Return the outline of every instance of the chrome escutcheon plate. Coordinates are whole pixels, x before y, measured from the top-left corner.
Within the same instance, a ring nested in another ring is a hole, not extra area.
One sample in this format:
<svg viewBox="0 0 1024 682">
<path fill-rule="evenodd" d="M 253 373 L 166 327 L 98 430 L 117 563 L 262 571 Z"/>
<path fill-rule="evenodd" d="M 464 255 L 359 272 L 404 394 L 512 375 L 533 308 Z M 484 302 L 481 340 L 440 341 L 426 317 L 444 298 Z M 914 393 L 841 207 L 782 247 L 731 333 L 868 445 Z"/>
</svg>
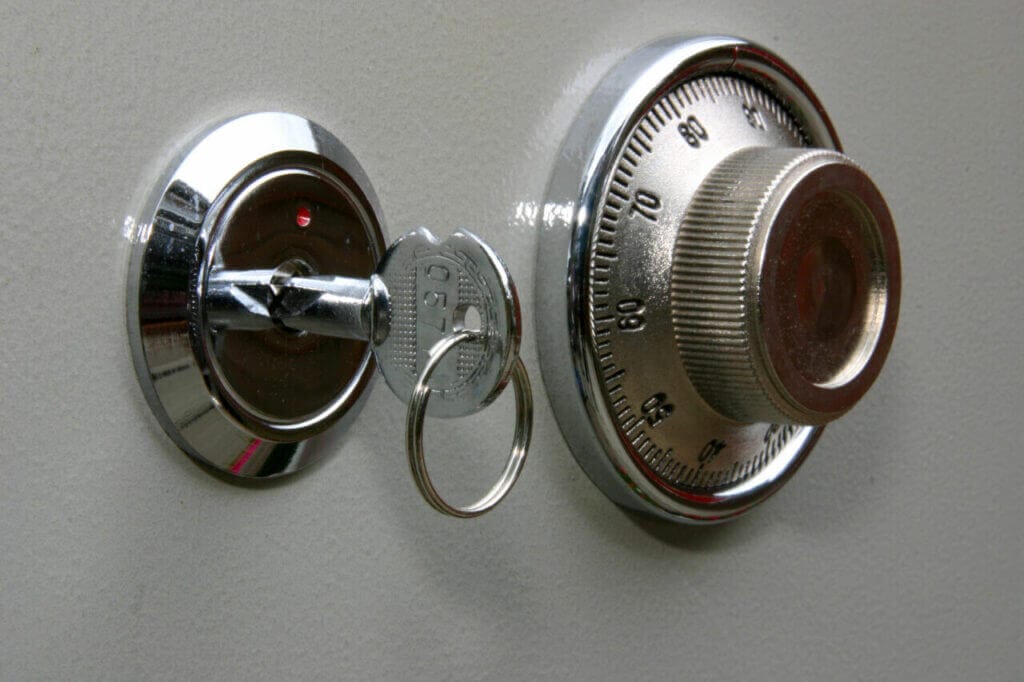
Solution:
<svg viewBox="0 0 1024 682">
<path fill-rule="evenodd" d="M 327 454 L 310 439 L 336 423 L 346 423 L 355 417 L 376 366 L 367 341 L 300 333 L 278 328 L 257 331 L 222 329 L 208 323 L 203 304 L 209 273 L 216 268 L 274 268 L 287 261 L 313 270 L 359 278 L 368 278 L 384 253 L 385 241 L 377 198 L 363 170 L 340 141 L 318 125 L 294 114 L 270 112 L 240 116 L 216 126 L 199 136 L 175 161 L 139 218 L 131 245 L 127 298 L 127 325 L 134 364 L 145 397 L 163 427 L 178 446 L 199 462 L 231 477 L 259 479 L 281 476 L 305 468 Z"/>
</svg>

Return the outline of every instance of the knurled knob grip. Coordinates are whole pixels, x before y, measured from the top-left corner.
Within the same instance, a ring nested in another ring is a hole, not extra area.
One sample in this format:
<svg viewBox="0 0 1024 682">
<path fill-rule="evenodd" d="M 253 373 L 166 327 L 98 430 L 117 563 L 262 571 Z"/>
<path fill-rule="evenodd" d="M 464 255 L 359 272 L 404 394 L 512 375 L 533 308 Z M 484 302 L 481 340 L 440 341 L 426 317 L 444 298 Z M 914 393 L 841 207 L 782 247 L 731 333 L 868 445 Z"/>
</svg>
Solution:
<svg viewBox="0 0 1024 682">
<path fill-rule="evenodd" d="M 699 394 L 717 413 L 737 421 L 822 425 L 846 412 L 862 397 L 878 375 L 890 347 L 897 319 L 900 291 L 900 261 L 892 218 L 881 194 L 863 170 L 842 153 L 821 149 L 752 147 L 737 151 L 718 164 L 703 182 L 683 218 L 674 249 L 672 269 L 672 322 L 678 348 L 690 379 Z"/>
</svg>

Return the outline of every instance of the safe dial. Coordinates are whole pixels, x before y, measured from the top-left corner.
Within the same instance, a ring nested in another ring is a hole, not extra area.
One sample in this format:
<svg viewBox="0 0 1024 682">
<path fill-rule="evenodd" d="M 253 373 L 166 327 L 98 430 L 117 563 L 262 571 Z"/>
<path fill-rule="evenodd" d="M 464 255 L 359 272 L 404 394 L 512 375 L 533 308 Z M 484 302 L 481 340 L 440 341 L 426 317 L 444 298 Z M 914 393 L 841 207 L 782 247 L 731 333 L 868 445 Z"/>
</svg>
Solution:
<svg viewBox="0 0 1024 682">
<path fill-rule="evenodd" d="M 821 104 L 796 72 L 775 54 L 738 38 L 711 37 L 658 42 L 631 55 L 605 78 L 585 105 L 565 142 L 548 191 L 538 261 L 536 309 L 544 380 L 559 423 L 579 463 L 599 487 L 617 503 L 678 521 L 713 522 L 742 513 L 774 492 L 799 467 L 826 423 L 850 410 L 877 378 L 894 336 L 900 297 L 900 263 L 893 221 L 882 195 L 865 171 L 845 155 Z"/>
</svg>

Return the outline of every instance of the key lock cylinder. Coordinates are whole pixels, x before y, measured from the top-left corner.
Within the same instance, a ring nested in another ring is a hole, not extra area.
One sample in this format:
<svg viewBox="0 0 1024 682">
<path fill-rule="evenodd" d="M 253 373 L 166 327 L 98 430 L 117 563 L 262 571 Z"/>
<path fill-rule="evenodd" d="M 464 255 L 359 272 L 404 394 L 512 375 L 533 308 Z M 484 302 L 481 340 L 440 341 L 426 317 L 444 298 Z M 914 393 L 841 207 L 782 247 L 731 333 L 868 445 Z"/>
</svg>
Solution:
<svg viewBox="0 0 1024 682">
<path fill-rule="evenodd" d="M 276 478 L 302 469 L 328 454 L 315 437 L 329 427 L 352 421 L 377 367 L 394 393 L 407 404 L 406 446 L 413 477 L 426 500 L 439 511 L 459 517 L 478 516 L 495 506 L 515 484 L 526 458 L 532 425 L 532 399 L 529 379 L 518 354 L 522 327 L 517 293 L 505 265 L 484 241 L 461 229 L 443 242 L 421 227 L 386 246 L 377 198 L 361 167 L 337 138 L 307 119 L 284 113 L 257 113 L 231 120 L 203 134 L 182 156 L 159 185 L 133 238 L 128 291 L 128 328 L 136 369 L 147 400 L 167 433 L 187 453 L 216 472 L 239 479 Z M 506 466 L 495 486 L 474 505 L 454 506 L 440 496 L 427 473 L 422 437 L 425 414 L 456 419 L 489 406 L 511 380 L 516 394 L 516 430 Z"/>
<path fill-rule="evenodd" d="M 585 472 L 613 501 L 675 521 L 712 522 L 742 513 L 774 492 L 798 467 L 827 423 L 850 409 L 876 379 L 894 336 L 900 293 L 899 254 L 891 216 L 873 181 L 843 151 L 820 102 L 794 71 L 772 53 L 737 38 L 666 40 L 635 52 L 610 72 L 584 106 L 558 157 L 543 213 L 535 286 L 538 345 L 547 392 L 565 438 Z M 136 370 L 147 400 L 166 432 L 184 451 L 216 472 L 241 479 L 278 477 L 302 469 L 327 454 L 314 436 L 353 420 L 376 367 L 407 406 L 406 447 L 412 475 L 425 499 L 440 512 L 475 517 L 496 505 L 515 483 L 525 461 L 532 425 L 531 383 L 518 356 L 521 324 L 517 293 L 505 265 L 485 242 L 461 229 L 443 242 L 421 228 L 386 246 L 377 198 L 361 167 L 339 140 L 318 125 L 288 113 L 258 113 L 230 120 L 201 135 L 167 172 L 134 230 L 128 284 L 128 329 Z M 516 429 L 506 467 L 490 492 L 469 507 L 453 506 L 439 495 L 427 474 L 422 442 L 424 415 L 459 418 L 488 406 L 511 380 L 516 394 Z"/>
<path fill-rule="evenodd" d="M 546 198 L 535 289 L 541 365 L 551 404 L 574 455 L 589 476 L 614 502 L 676 521 L 711 522 L 734 517 L 766 498 L 788 479 L 810 451 L 826 423 L 845 413 L 862 397 L 878 375 L 894 336 L 900 297 L 900 261 L 892 217 L 874 182 L 843 151 L 822 105 L 796 72 L 776 55 L 738 38 L 711 37 L 659 42 L 631 55 L 604 78 L 585 106 L 563 145 Z"/>
</svg>

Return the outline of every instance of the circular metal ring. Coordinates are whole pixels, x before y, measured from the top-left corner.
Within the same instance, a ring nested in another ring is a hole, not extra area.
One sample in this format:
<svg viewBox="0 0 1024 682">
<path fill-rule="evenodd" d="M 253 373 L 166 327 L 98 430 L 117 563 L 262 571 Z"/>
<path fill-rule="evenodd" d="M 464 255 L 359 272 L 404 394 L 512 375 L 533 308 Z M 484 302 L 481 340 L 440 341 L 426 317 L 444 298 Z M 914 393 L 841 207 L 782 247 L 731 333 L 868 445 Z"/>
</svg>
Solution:
<svg viewBox="0 0 1024 682">
<path fill-rule="evenodd" d="M 528 376 L 522 361 L 517 356 L 510 374 L 514 386 L 516 401 L 516 426 L 511 450 L 500 478 L 486 495 L 473 504 L 463 507 L 451 505 L 443 499 L 434 486 L 427 471 L 423 446 L 423 423 L 431 390 L 428 385 L 430 377 L 445 355 L 460 343 L 479 338 L 479 332 L 464 330 L 442 339 L 431 348 L 428 361 L 419 376 L 410 400 L 407 420 L 406 443 L 412 475 L 422 495 L 432 507 L 443 513 L 462 518 L 471 518 L 482 515 L 497 505 L 508 493 L 517 481 L 525 462 L 532 432 L 533 412 L 532 392 Z"/>
</svg>

